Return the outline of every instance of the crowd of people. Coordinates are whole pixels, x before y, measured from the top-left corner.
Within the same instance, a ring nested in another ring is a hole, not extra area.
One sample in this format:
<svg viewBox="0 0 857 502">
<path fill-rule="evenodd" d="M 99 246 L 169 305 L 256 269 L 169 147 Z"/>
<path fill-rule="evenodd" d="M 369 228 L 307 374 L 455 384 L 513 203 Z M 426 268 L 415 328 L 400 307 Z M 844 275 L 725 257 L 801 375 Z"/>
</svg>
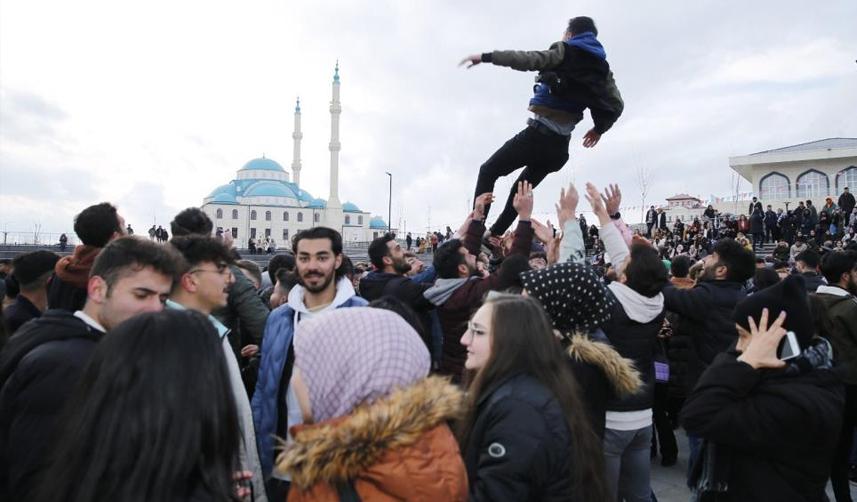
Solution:
<svg viewBox="0 0 857 502">
<path fill-rule="evenodd" d="M 679 425 L 685 430 L 690 453 L 688 485 L 695 497 L 726 497 L 730 500 L 822 500 L 830 478 L 838 500 L 847 500 L 857 402 L 857 299 L 857 243 L 804 249 L 782 274 L 729 235 L 707 236 L 697 254 L 663 252 L 654 241 L 633 233 L 621 219 L 619 186 L 600 190 L 587 183 L 585 196 L 600 225 L 595 239 L 581 223 L 575 186 L 563 190 L 556 204 L 559 230 L 533 219 L 533 187 L 522 181 L 513 200 L 518 225 L 506 236 L 486 232 L 485 219 L 493 194 L 482 194 L 458 230 L 439 244 L 428 266 L 390 233 L 370 243 L 368 263 L 351 263 L 337 230 L 318 226 L 294 236 L 291 252 L 273 255 L 265 270 L 239 256 L 198 207 L 176 214 L 167 244 L 131 236 L 116 207 L 106 202 L 85 208 L 75 219 L 74 230 L 81 244 L 63 259 L 49 250 L 24 253 L 2 266 L 6 279 L 3 346 L 0 352 L 0 497 L 4 500 L 654 500 L 649 468 L 657 455 L 665 466 L 676 464 Z M 783 356 L 783 338 L 794 342 L 792 355 Z M 603 250 L 603 265 L 587 246 Z"/>
</svg>

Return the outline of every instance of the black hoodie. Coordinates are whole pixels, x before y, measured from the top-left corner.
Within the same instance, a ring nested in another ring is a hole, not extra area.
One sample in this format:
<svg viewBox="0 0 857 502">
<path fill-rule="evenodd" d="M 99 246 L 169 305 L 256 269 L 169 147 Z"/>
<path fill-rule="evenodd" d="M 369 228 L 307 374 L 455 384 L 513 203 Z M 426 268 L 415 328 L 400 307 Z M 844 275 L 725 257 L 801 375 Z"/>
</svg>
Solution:
<svg viewBox="0 0 857 502">
<path fill-rule="evenodd" d="M 0 500 L 28 500 L 28 495 L 38 481 L 38 474 L 46 465 L 59 415 L 102 334 L 69 312 L 62 310 L 48 310 L 43 316 L 24 325 L 10 339 L 0 354 Z"/>
</svg>

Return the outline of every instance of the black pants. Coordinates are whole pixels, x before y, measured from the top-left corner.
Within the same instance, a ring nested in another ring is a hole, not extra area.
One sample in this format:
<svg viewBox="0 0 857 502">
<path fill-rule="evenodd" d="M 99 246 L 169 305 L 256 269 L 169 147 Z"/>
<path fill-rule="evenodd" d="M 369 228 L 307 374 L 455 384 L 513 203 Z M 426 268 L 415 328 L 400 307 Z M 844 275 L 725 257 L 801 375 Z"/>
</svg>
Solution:
<svg viewBox="0 0 857 502">
<path fill-rule="evenodd" d="M 474 199 L 485 192 L 493 192 L 496 180 L 501 176 L 505 176 L 522 167 L 526 166 L 513 185 L 502 212 L 491 228 L 493 235 L 501 235 L 509 228 L 518 215 L 512 205 L 518 182 L 528 180 L 535 188 L 549 173 L 559 171 L 569 159 L 568 148 L 570 137 L 553 133 L 540 126 L 529 126 L 509 140 L 481 166 L 477 181 Z M 490 206 L 485 209 L 486 217 Z"/>
<path fill-rule="evenodd" d="M 674 432 L 674 421 L 677 416 L 676 410 L 671 409 L 670 397 L 668 392 L 669 384 L 659 382 L 655 384 L 655 391 L 653 407 L 653 419 L 655 431 L 658 434 L 652 436 L 652 451 L 654 455 L 658 448 L 658 443 L 660 443 L 660 453 L 663 461 L 667 463 L 671 463 L 675 461 L 678 452 L 677 448 L 677 444 Z"/>
<path fill-rule="evenodd" d="M 839 441 L 834 456 L 831 471 L 831 483 L 834 493 L 836 502 L 851 502 L 848 474 L 850 454 L 853 442 L 855 425 L 857 425 L 857 385 L 846 385 L 846 398 L 842 428 Z"/>
</svg>

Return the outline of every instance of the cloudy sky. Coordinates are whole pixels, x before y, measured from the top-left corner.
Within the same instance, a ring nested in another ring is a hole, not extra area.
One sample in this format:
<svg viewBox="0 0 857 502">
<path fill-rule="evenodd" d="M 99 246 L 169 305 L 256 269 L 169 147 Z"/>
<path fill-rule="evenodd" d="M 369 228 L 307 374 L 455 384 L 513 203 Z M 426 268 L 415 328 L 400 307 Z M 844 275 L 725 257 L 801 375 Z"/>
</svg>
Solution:
<svg viewBox="0 0 857 502">
<path fill-rule="evenodd" d="M 294 99 L 301 95 L 304 127 L 302 186 L 314 195 L 327 198 L 330 83 L 336 58 L 340 59 L 342 88 L 340 198 L 386 218 L 387 171 L 394 173 L 393 223 L 414 231 L 459 224 L 469 205 L 479 165 L 525 124 L 533 75 L 484 64 L 468 71 L 456 66 L 465 55 L 496 49 L 544 49 L 560 38 L 569 16 L 593 16 L 626 105 L 624 115 L 593 150 L 582 149 L 582 134 L 592 125 L 588 116 L 573 133 L 568 165 L 537 188 L 536 214 L 547 217 L 563 182 L 621 183 L 627 215 L 639 217 L 640 196 L 634 175 L 641 167 L 654 173 L 648 202 L 678 193 L 729 195 L 732 190 L 728 157 L 829 137 L 856 137 L 857 83 L 857 2 L 746 1 L 574 2 L 346 1 L 253 0 L 245 2 L 149 0 L 145 2 L 0 0 L 0 230 L 69 232 L 75 212 L 96 201 L 111 200 L 139 232 L 154 223 L 166 224 L 180 208 L 197 205 L 214 187 L 228 182 L 246 161 L 264 154 L 287 167 L 291 164 Z M 512 179 L 497 184 L 496 192 L 506 194 Z"/>
</svg>

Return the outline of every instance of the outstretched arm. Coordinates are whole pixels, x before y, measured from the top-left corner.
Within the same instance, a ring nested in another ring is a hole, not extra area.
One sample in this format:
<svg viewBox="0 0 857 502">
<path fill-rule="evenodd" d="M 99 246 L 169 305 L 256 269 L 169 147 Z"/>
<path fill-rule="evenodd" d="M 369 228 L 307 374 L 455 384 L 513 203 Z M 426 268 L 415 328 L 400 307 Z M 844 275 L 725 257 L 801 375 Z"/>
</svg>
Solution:
<svg viewBox="0 0 857 502">
<path fill-rule="evenodd" d="M 562 63 L 565 51 L 565 43 L 556 41 L 548 50 L 542 51 L 496 51 L 468 56 L 461 61 L 459 66 L 466 65 L 468 69 L 481 63 L 492 63 L 499 66 L 504 66 L 521 71 L 536 71 L 555 68 Z"/>
</svg>

